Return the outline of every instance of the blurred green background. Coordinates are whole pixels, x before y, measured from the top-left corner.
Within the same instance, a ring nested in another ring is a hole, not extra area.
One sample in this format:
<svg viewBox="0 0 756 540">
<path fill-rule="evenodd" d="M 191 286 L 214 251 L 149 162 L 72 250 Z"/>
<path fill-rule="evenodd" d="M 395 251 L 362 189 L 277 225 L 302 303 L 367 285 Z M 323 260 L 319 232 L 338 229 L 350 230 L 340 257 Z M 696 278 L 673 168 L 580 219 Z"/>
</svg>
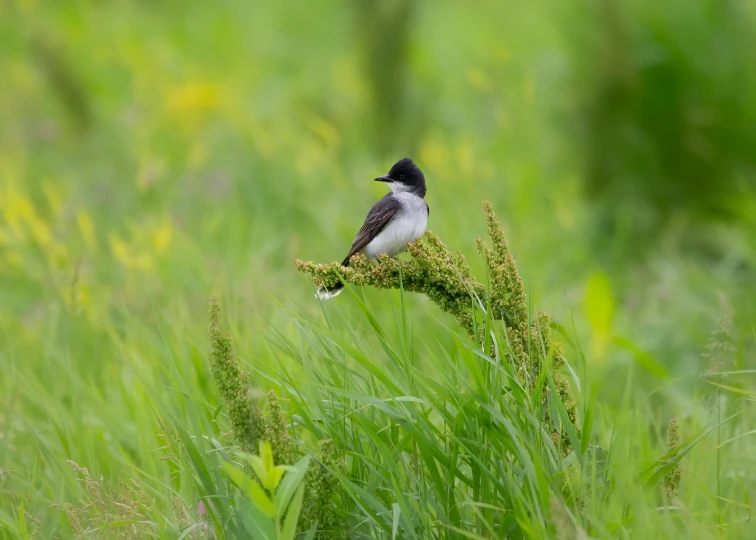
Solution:
<svg viewBox="0 0 756 540">
<path fill-rule="evenodd" d="M 480 271 L 472 240 L 485 232 L 480 202 L 488 198 L 501 218 L 533 305 L 549 311 L 562 326 L 575 326 L 605 399 L 613 396 L 628 365 L 637 363 L 640 388 L 650 389 L 704 368 L 700 356 L 718 319 L 730 315 L 738 332 L 738 368 L 753 366 L 756 276 L 756 65 L 753 61 L 754 3 L 745 1 L 687 0 L 483 2 L 330 0 L 277 2 L 71 1 L 0 0 L 0 468 L 7 471 L 0 502 L 30 497 L 38 508 L 66 497 L 67 487 L 43 482 L 58 454 L 114 479 L 137 467 L 150 472 L 143 455 L 156 446 L 153 407 L 180 411 L 179 388 L 214 403 L 204 361 L 207 298 L 214 292 L 222 296 L 241 358 L 253 364 L 258 385 L 267 390 L 266 371 L 276 369 L 266 333 L 296 333 L 287 310 L 368 326 L 346 295 L 321 307 L 307 278 L 294 272 L 293 259 L 341 260 L 368 208 L 386 189 L 371 180 L 401 157 L 411 156 L 427 174 L 430 227 L 452 250 L 461 250 Z M 443 341 L 452 321 L 423 298 L 410 297 L 413 325 Z M 365 290 L 378 317 L 392 320 L 396 295 Z M 668 390 L 685 407 L 687 378 Z"/>
</svg>

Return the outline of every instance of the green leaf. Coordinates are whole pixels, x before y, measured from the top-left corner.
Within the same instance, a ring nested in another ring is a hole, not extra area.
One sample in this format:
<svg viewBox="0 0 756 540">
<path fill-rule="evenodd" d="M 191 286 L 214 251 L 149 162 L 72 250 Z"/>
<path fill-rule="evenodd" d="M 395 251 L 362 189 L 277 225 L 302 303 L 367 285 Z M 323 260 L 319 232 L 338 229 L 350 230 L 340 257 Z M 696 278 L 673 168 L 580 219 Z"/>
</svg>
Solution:
<svg viewBox="0 0 756 540">
<path fill-rule="evenodd" d="M 155 522 L 143 520 L 120 520 L 118 521 L 111 522 L 102 526 L 88 531 L 87 536 L 92 535 L 93 537 L 97 537 L 94 533 L 113 528 L 121 527 L 125 525 L 129 525 L 135 523 L 148 525 L 154 527 L 158 526 Z"/>
<path fill-rule="evenodd" d="M 392 535 L 392 540 L 396 540 L 398 532 L 401 511 L 400 506 L 396 503 L 392 503 L 393 512 Z"/>
<path fill-rule="evenodd" d="M 237 517 L 243 528 L 251 539 L 276 540 L 276 527 L 274 521 L 260 511 L 256 505 L 241 495 L 236 498 Z"/>
<path fill-rule="evenodd" d="M 474 540 L 486 540 L 485 537 L 479 536 L 460 528 L 459 528 L 444 524 L 441 524 L 447 527 L 451 531 L 455 532 L 467 538 Z"/>
<path fill-rule="evenodd" d="M 208 458 L 207 454 L 201 453 L 199 448 L 195 444 L 192 438 L 180 423 L 175 423 L 174 425 L 196 471 L 200 481 L 195 480 L 195 484 L 202 495 L 211 496 L 220 495 L 219 492 L 223 490 L 222 482 L 215 483 L 206 464 L 204 458 Z M 208 507 L 208 515 L 211 521 L 216 524 L 219 522 L 225 523 L 229 521 L 228 508 L 224 505 L 217 505 Z M 214 471 L 216 478 L 220 473 L 220 471 Z"/>
<path fill-rule="evenodd" d="M 238 453 L 239 457 L 240 457 L 249 464 L 261 484 L 268 489 L 268 482 L 269 484 L 268 474 L 264 462 L 260 456 L 244 453 Z"/>
<path fill-rule="evenodd" d="M 22 538 L 28 538 L 28 533 L 26 529 L 26 525 L 24 508 L 23 499 L 20 503 L 18 520 L 19 518 L 19 530 Z"/>
<path fill-rule="evenodd" d="M 756 430 L 752 430 L 745 433 L 743 433 L 737 436 L 724 441 L 716 446 L 715 449 L 718 449 L 723 447 L 730 443 L 742 438 L 748 436 L 755 434 L 756 434 Z"/>
<path fill-rule="evenodd" d="M 242 471 L 229 463 L 224 463 L 223 466 L 232 482 L 239 488 L 241 492 L 251 500 L 264 514 L 270 518 L 274 518 L 276 515 L 274 504 L 264 490 Z"/>
<path fill-rule="evenodd" d="M 607 344 L 611 336 L 615 309 L 615 303 L 610 282 L 605 274 L 599 272 L 593 275 L 587 285 L 584 304 L 586 313 L 594 338 L 594 357 L 603 358 Z"/>
<path fill-rule="evenodd" d="M 705 432 L 690 442 L 678 448 L 664 456 L 641 473 L 641 479 L 646 478 L 645 483 L 649 488 L 659 483 L 664 476 L 681 461 L 684 456 L 688 453 L 707 435 L 712 432 L 725 423 L 739 415 L 745 411 L 741 410 L 705 431 Z"/>
<path fill-rule="evenodd" d="M 583 421 L 581 431 L 581 452 L 584 456 L 588 449 L 590 443 L 593 424 L 593 411 L 598 387 L 595 383 L 591 389 L 590 395 L 588 399 L 588 402 L 585 408 Z"/>
<path fill-rule="evenodd" d="M 20 531 L 18 531 L 16 523 L 9 520 L 0 515 L 0 528 L 3 532 L 7 531 L 17 536 L 20 536 Z"/>
<path fill-rule="evenodd" d="M 641 368 L 649 373 L 658 377 L 666 377 L 670 374 L 667 369 L 657 361 L 649 354 L 637 347 L 637 346 L 627 339 L 618 337 L 614 339 L 614 343 L 618 346 L 632 352 L 635 360 Z"/>
<path fill-rule="evenodd" d="M 332 472 L 344 487 L 347 493 L 360 508 L 372 521 L 377 526 L 381 528 L 384 532 L 389 533 L 389 528 L 382 516 L 388 515 L 388 509 L 368 491 L 351 481 L 336 470 Z"/>
<path fill-rule="evenodd" d="M 185 528 L 181 534 L 176 540 L 184 540 L 188 536 L 196 529 L 208 523 L 204 521 L 199 521 Z M 196 535 L 192 535 L 193 538 Z"/>
<path fill-rule="evenodd" d="M 591 326 L 594 331 L 601 334 L 608 335 L 611 329 L 614 317 L 615 305 L 611 284 L 605 274 L 600 272 L 593 275 L 588 282 L 585 298 L 586 315 Z"/>
<path fill-rule="evenodd" d="M 274 466 L 272 469 L 268 470 L 268 484 L 266 487 L 271 493 L 275 492 L 283 476 L 287 469 L 286 467 L 278 466 Z"/>
<path fill-rule="evenodd" d="M 294 540 L 296 532 L 296 528 L 300 514 L 304 492 L 304 484 L 300 484 L 300 485 L 296 492 L 289 508 L 288 508 L 281 533 L 279 537 L 282 540 Z"/>
<path fill-rule="evenodd" d="M 342 339 L 337 336 L 329 336 L 342 350 L 350 356 L 379 381 L 384 384 L 389 391 L 393 394 L 405 395 L 409 393 L 406 389 L 403 389 L 397 381 L 392 376 L 391 371 L 386 370 L 384 366 L 380 366 L 370 359 L 357 348 L 353 346 L 346 340 Z"/>
<path fill-rule="evenodd" d="M 309 456 L 303 456 L 294 466 L 290 471 L 285 474 L 275 494 L 275 506 L 277 510 L 277 515 L 279 519 L 283 516 L 289 503 L 303 480 L 308 470 L 310 461 Z"/>
<path fill-rule="evenodd" d="M 314 540 L 315 536 L 317 532 L 318 523 L 316 521 L 301 540 Z"/>
<path fill-rule="evenodd" d="M 270 442 L 266 441 L 259 441 L 259 455 L 263 463 L 266 473 L 270 471 L 274 468 L 274 462 L 272 450 Z"/>
<path fill-rule="evenodd" d="M 199 484 L 202 486 L 206 493 L 214 494 L 216 491 L 209 472 L 200 453 L 191 438 L 181 425 L 175 424 L 180 437 L 194 466 L 200 481 Z"/>
<path fill-rule="evenodd" d="M 721 384 L 716 382 L 705 379 L 703 381 L 714 386 L 731 392 L 748 396 L 756 396 L 753 392 L 748 391 L 734 386 Z"/>
</svg>

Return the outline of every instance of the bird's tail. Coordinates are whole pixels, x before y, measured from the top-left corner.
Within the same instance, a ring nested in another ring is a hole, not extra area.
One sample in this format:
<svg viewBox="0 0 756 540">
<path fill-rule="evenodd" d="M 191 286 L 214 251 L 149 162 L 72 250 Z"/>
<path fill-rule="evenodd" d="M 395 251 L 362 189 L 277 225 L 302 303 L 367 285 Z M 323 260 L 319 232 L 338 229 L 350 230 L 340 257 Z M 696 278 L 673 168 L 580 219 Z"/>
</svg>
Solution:
<svg viewBox="0 0 756 540">
<path fill-rule="evenodd" d="M 339 295 L 344 289 L 344 283 L 338 283 L 331 287 L 320 287 L 316 294 L 317 298 L 323 300 L 327 300 L 335 297 Z M 351 254 L 346 257 L 342 263 L 342 266 L 346 267 L 349 266 Z"/>
<path fill-rule="evenodd" d="M 344 290 L 344 286 L 341 282 L 332 287 L 320 287 L 317 292 L 316 295 L 319 299 L 324 300 L 330 299 L 335 297 L 339 295 Z"/>
</svg>

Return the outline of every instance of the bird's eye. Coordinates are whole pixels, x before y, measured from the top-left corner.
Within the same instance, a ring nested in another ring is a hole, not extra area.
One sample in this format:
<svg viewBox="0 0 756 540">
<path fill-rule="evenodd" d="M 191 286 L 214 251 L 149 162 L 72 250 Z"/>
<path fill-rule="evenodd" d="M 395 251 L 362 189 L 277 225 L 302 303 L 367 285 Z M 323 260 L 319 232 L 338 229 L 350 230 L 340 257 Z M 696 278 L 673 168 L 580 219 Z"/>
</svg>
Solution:
<svg viewBox="0 0 756 540">
<path fill-rule="evenodd" d="M 404 180 L 405 178 L 405 176 L 404 175 L 400 175 L 399 178 L 400 180 Z"/>
</svg>

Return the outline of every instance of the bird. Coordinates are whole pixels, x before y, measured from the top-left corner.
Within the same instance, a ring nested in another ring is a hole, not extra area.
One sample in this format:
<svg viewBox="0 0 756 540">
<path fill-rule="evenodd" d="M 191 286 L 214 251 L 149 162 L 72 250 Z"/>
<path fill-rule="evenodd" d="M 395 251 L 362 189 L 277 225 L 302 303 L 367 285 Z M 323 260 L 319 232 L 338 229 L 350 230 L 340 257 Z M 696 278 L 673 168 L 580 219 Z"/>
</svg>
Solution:
<svg viewBox="0 0 756 540">
<path fill-rule="evenodd" d="M 379 176 L 374 180 L 387 183 L 391 191 L 371 207 L 363 224 L 352 243 L 351 248 L 341 264 L 345 267 L 349 266 L 351 257 L 359 253 L 376 260 L 382 253 L 394 257 L 407 249 L 407 244 L 421 237 L 426 229 L 430 211 L 424 199 L 426 192 L 425 176 L 417 165 L 409 158 L 403 158 L 394 164 L 387 175 Z M 344 284 L 339 283 L 331 287 L 320 287 L 317 292 L 317 297 L 323 300 L 332 298 L 343 292 Z"/>
</svg>

